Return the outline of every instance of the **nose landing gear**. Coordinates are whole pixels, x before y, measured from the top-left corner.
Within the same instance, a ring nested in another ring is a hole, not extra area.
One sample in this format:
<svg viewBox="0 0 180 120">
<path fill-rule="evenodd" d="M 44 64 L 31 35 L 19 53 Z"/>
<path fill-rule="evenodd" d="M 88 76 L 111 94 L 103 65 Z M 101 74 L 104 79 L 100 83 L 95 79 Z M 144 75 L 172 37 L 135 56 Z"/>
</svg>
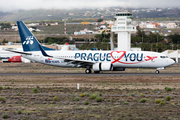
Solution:
<svg viewBox="0 0 180 120">
<path fill-rule="evenodd" d="M 162 67 L 159 67 L 161 68 L 157 68 L 155 73 L 158 74 L 160 73 L 159 70 L 164 70 L 166 68 Z"/>
</svg>

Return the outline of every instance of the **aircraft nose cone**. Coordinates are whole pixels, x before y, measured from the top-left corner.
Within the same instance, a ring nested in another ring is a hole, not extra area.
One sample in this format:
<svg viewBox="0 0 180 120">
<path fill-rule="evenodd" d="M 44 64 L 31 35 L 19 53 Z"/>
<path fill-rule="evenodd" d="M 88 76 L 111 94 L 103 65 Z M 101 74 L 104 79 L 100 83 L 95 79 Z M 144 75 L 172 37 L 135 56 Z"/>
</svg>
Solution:
<svg viewBox="0 0 180 120">
<path fill-rule="evenodd" d="M 174 64 L 176 62 L 172 59 L 169 60 L 170 65 Z"/>
</svg>

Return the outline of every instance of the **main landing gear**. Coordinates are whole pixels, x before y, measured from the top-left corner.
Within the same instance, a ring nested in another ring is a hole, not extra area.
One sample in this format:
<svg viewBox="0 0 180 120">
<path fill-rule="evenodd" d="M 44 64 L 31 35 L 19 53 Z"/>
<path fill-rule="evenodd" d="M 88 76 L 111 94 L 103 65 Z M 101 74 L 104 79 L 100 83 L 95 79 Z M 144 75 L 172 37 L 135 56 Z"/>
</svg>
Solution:
<svg viewBox="0 0 180 120">
<path fill-rule="evenodd" d="M 85 71 L 86 74 L 90 74 L 92 72 L 90 68 L 87 68 Z M 94 71 L 95 75 L 96 74 L 100 73 L 100 71 Z"/>
<path fill-rule="evenodd" d="M 160 73 L 159 70 L 155 70 L 157 71 L 154 73 L 159 74 Z"/>
<path fill-rule="evenodd" d="M 91 69 L 88 69 L 88 67 L 85 71 L 86 74 L 90 74 L 91 73 Z"/>
</svg>

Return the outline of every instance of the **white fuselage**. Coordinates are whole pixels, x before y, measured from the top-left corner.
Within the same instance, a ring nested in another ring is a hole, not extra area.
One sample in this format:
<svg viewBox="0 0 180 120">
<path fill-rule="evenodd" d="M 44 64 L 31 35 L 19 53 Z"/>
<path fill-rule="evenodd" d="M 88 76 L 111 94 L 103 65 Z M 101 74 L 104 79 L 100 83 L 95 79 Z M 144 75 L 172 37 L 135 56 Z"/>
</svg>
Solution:
<svg viewBox="0 0 180 120">
<path fill-rule="evenodd" d="M 174 64 L 174 60 L 173 60 L 169 58 L 163 54 L 154 52 L 140 51 L 46 51 L 48 55 L 54 56 L 52 57 L 54 58 L 48 57 L 46 57 L 42 55 L 41 51 L 36 51 L 38 52 L 32 52 L 31 51 L 32 55 L 21 55 L 24 57 L 33 61 L 34 61 L 45 64 L 50 65 L 64 67 L 83 67 L 81 66 L 74 66 L 74 64 L 66 62 L 63 60 L 66 59 L 77 60 L 86 62 L 99 63 L 108 62 L 112 63 L 114 68 L 157 68 L 166 67 L 171 65 Z"/>
</svg>

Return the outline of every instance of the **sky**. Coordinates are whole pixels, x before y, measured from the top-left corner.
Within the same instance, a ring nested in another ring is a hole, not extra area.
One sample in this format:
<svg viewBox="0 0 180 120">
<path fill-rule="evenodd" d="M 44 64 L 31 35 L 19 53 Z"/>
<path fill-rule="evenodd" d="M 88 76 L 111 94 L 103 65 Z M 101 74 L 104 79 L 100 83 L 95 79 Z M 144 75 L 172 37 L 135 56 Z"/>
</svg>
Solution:
<svg viewBox="0 0 180 120">
<path fill-rule="evenodd" d="M 94 8 L 101 7 L 99 8 L 108 7 L 126 7 L 124 6 L 131 7 L 137 7 L 135 8 L 142 7 L 151 8 L 158 7 L 162 8 L 167 7 L 179 7 L 180 5 L 180 4 L 179 0 L 0 0 L 0 11 L 5 12 L 12 12 L 18 10 L 22 10 L 41 9 L 64 9 L 83 8 Z"/>
</svg>

